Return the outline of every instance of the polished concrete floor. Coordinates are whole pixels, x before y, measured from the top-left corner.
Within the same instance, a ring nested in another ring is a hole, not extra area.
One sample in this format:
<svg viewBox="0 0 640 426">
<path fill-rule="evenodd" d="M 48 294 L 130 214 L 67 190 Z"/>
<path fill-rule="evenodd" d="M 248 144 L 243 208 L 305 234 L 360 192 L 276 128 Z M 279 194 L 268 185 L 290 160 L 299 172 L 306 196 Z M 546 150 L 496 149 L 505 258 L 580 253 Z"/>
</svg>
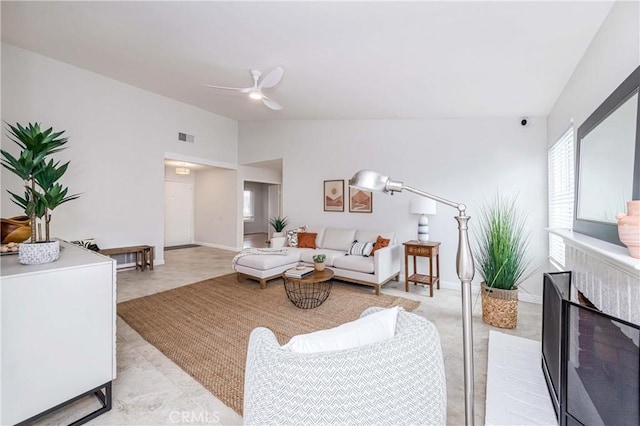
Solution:
<svg viewBox="0 0 640 426">
<path fill-rule="evenodd" d="M 126 324 L 118 317 L 117 324 L 117 377 L 113 385 L 113 410 L 89 422 L 95 425 L 134 425 L 211 424 L 236 425 L 242 423 L 242 418 L 222 403 Z M 444 357 L 447 383 L 448 425 L 464 425 L 464 393 L 461 306 L 460 292 L 444 289 L 434 291 L 434 298 L 429 297 L 428 288 L 412 285 L 408 294 L 404 290 L 404 282 L 391 282 L 383 288 L 383 292 L 421 301 L 415 312 L 433 322 L 439 330 Z M 119 302 L 181 286 L 232 272 L 231 261 L 235 253 L 228 251 L 204 247 L 197 247 L 165 252 L 165 264 L 143 272 L 129 270 L 118 273 L 118 298 Z M 475 371 L 475 422 L 479 425 L 484 424 L 485 393 L 489 329 L 495 329 L 482 322 L 480 300 L 474 295 L 474 310 L 473 314 Z M 520 302 L 518 325 L 515 330 L 499 330 L 506 333 L 539 340 L 541 333 L 541 305 Z M 42 420 L 41 424 L 68 424 L 96 403 L 90 397 Z M 269 285 L 277 285 L 275 281 Z"/>
</svg>

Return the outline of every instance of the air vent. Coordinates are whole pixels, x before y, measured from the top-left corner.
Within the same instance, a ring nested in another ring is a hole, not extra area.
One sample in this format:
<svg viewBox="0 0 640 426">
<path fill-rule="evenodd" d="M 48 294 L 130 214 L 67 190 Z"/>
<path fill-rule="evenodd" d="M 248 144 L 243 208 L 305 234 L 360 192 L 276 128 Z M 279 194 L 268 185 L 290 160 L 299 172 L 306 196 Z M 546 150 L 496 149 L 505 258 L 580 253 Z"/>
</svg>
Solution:
<svg viewBox="0 0 640 426">
<path fill-rule="evenodd" d="M 184 133 L 178 133 L 178 140 L 181 141 L 185 142 L 194 143 L 195 138 L 194 135 L 192 135 Z"/>
</svg>

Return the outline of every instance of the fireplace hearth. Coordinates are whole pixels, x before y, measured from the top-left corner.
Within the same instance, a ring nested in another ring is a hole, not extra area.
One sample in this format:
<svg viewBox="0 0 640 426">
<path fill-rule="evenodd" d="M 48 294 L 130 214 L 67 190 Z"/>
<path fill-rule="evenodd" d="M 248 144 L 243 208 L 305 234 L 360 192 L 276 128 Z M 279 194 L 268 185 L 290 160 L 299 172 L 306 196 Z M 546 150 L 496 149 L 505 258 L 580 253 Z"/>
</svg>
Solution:
<svg viewBox="0 0 640 426">
<path fill-rule="evenodd" d="M 600 311 L 571 284 L 572 272 L 560 272 L 544 274 L 543 299 L 542 366 L 557 417 L 560 425 L 640 425 L 640 326 Z"/>
</svg>

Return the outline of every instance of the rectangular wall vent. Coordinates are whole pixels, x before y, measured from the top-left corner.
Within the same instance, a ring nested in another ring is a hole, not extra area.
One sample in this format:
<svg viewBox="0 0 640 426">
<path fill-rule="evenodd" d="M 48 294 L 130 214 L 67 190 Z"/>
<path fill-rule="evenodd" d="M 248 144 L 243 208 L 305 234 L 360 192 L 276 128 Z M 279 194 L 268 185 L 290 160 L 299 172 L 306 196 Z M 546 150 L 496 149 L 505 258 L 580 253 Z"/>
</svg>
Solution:
<svg viewBox="0 0 640 426">
<path fill-rule="evenodd" d="M 192 135 L 184 133 L 178 133 L 178 140 L 180 141 L 194 143 L 195 138 L 194 135 Z"/>
</svg>

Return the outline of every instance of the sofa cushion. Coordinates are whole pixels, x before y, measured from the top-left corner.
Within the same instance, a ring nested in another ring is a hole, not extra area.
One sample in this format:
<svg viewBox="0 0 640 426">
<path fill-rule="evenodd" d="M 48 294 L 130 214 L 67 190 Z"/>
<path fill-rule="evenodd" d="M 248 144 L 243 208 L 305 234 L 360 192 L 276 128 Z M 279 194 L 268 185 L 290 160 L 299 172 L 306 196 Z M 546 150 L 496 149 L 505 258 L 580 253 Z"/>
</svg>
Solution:
<svg viewBox="0 0 640 426">
<path fill-rule="evenodd" d="M 345 257 L 346 252 L 342 251 L 322 249 L 317 249 L 315 250 L 306 250 L 300 253 L 300 260 L 306 263 L 313 263 L 313 256 L 317 254 L 325 254 L 326 256 L 325 264 L 328 266 L 334 266 L 334 260 Z"/>
<path fill-rule="evenodd" d="M 322 243 L 321 248 L 325 249 L 336 250 L 347 252 L 355 239 L 356 229 L 325 228 L 324 237 Z"/>
<path fill-rule="evenodd" d="M 251 255 L 240 257 L 236 264 L 261 270 L 266 270 L 289 264 L 298 262 L 300 258 L 300 251 L 289 249 L 287 255 Z M 308 251 L 313 252 L 313 249 Z"/>
<path fill-rule="evenodd" d="M 373 257 L 355 256 L 346 256 L 334 259 L 333 267 L 341 269 L 346 270 L 365 273 L 374 273 L 375 269 Z"/>
<path fill-rule="evenodd" d="M 305 248 L 316 249 L 316 243 L 317 233 L 299 232 L 298 235 L 298 248 Z"/>
<path fill-rule="evenodd" d="M 371 253 L 373 249 L 374 243 L 372 242 L 362 242 L 354 241 L 347 254 L 355 256 L 361 256 L 368 257 Z"/>
<path fill-rule="evenodd" d="M 393 244 L 395 240 L 395 236 L 394 232 L 382 232 L 367 230 L 363 230 L 357 229 L 355 239 L 359 242 L 375 242 L 378 236 L 382 236 L 382 237 L 391 241 L 391 244 Z"/>
<path fill-rule="evenodd" d="M 326 229 L 323 227 L 312 226 L 308 226 L 306 230 L 306 232 L 311 233 L 316 233 L 317 235 L 315 244 L 317 248 L 322 246 L 322 240 L 324 235 L 324 231 Z"/>
<path fill-rule="evenodd" d="M 297 247 L 298 243 L 298 233 L 305 232 L 307 231 L 307 225 L 299 227 L 299 228 L 287 231 L 286 235 L 287 237 L 287 243 L 286 245 L 290 247 Z"/>
<path fill-rule="evenodd" d="M 380 249 L 388 246 L 391 240 L 383 238 L 380 236 L 378 236 L 374 245 L 374 247 L 371 253 L 371 255 L 375 255 L 375 252 Z"/>
<path fill-rule="evenodd" d="M 298 353 L 313 353 L 343 350 L 371 344 L 392 338 L 395 334 L 397 318 L 400 308 L 396 307 L 382 310 L 331 329 L 321 330 L 311 333 L 295 336 L 286 344 L 282 346 L 283 349 Z"/>
</svg>

